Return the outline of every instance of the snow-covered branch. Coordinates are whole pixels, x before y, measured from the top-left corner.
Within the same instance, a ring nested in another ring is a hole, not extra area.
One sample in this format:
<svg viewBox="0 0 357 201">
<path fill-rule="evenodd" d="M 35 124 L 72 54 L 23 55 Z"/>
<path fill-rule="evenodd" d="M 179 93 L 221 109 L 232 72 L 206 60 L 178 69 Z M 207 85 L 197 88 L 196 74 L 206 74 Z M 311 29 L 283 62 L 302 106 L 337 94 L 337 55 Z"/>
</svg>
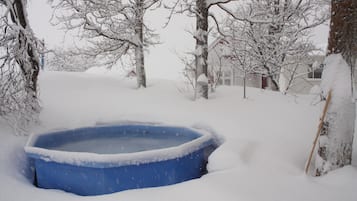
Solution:
<svg viewBox="0 0 357 201">
<path fill-rule="evenodd" d="M 39 72 L 38 50 L 39 44 L 30 27 L 27 18 L 26 8 L 27 4 L 27 0 L 1 0 L 0 4 L 0 65 L 0 118 L 4 119 L 18 132 L 24 132 L 30 124 L 38 120 L 38 114 L 40 110 L 40 106 L 38 100 L 38 94 L 37 79 Z"/>
</svg>

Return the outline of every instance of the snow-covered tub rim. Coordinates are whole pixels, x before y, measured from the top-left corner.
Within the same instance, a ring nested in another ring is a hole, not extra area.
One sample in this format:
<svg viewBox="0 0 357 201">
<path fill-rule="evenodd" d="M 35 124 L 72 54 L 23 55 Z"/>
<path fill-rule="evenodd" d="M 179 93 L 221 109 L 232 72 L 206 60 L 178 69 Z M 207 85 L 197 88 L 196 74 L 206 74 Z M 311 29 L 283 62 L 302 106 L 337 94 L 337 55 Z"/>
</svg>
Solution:
<svg viewBox="0 0 357 201">
<path fill-rule="evenodd" d="M 30 135 L 30 136 L 24 148 L 26 153 L 30 158 L 39 159 L 49 162 L 54 162 L 87 167 L 100 168 L 118 167 L 122 166 L 143 164 L 168 160 L 182 157 L 189 154 L 211 145 L 218 146 L 219 141 L 215 135 L 206 129 L 164 124 L 142 123 L 120 123 L 116 124 L 108 124 L 96 126 L 90 126 L 71 129 L 55 130 L 57 131 Z M 176 146 L 165 148 L 150 150 L 128 153 L 106 154 L 102 154 L 83 152 L 62 151 L 36 147 L 34 145 L 38 138 L 44 135 L 52 135 L 68 131 L 75 131 L 81 129 L 100 128 L 118 126 L 128 126 L 126 125 L 135 126 L 140 126 L 157 127 L 186 129 L 194 133 L 199 135 L 199 137 L 183 144 Z"/>
</svg>

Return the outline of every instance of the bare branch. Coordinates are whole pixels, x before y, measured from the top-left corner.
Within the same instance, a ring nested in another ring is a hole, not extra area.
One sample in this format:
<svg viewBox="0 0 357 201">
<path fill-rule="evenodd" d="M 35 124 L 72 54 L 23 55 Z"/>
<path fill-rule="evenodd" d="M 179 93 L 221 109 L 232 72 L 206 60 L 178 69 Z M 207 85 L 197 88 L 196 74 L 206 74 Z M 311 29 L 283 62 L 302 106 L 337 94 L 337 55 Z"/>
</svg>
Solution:
<svg viewBox="0 0 357 201">
<path fill-rule="evenodd" d="M 213 20 L 215 22 L 216 28 L 219 34 L 225 37 L 227 36 L 220 30 L 219 24 L 216 18 L 213 13 L 209 13 L 209 15 Z"/>
</svg>

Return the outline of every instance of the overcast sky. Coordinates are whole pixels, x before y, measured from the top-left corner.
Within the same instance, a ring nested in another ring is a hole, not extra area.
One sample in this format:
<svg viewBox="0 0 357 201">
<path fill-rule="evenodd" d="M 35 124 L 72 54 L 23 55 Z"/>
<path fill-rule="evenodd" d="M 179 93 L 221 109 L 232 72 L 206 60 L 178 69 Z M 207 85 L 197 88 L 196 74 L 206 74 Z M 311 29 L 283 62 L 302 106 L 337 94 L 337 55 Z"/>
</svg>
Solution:
<svg viewBox="0 0 357 201">
<path fill-rule="evenodd" d="M 182 55 L 189 51 L 194 49 L 195 42 L 192 36 L 188 31 L 192 31 L 194 26 L 194 19 L 181 15 L 175 15 L 166 28 L 161 28 L 166 21 L 167 11 L 160 9 L 154 12 L 150 12 L 146 14 L 145 18 L 150 27 L 155 29 L 160 36 L 160 40 L 163 44 L 156 45 L 150 48 L 146 55 L 145 62 L 146 71 L 149 78 L 157 78 L 178 79 L 181 75 L 183 65 L 178 58 L 178 55 Z M 30 0 L 29 3 L 28 13 L 31 26 L 37 37 L 45 40 L 46 44 L 51 48 L 56 47 L 68 47 L 73 43 L 72 38 L 69 34 L 65 35 L 64 32 L 57 27 L 52 26 L 49 20 L 51 17 L 52 11 L 51 7 L 47 4 L 47 0 Z M 326 25 L 315 28 L 312 39 L 317 46 L 321 48 L 325 48 L 327 43 L 328 31 L 328 27 Z"/>
</svg>

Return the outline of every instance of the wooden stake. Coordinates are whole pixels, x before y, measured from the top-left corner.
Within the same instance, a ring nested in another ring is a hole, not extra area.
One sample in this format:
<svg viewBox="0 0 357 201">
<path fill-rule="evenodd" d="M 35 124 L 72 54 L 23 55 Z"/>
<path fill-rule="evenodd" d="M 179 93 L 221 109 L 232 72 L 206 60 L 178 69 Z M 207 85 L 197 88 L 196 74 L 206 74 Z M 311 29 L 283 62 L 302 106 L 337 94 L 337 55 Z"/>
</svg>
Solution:
<svg viewBox="0 0 357 201">
<path fill-rule="evenodd" d="M 313 154 L 314 151 L 319 137 L 321 132 L 321 130 L 323 126 L 324 121 L 327 111 L 331 98 L 331 89 L 328 93 L 327 100 L 326 98 L 326 103 L 325 103 L 323 111 L 322 116 L 320 119 L 319 125 L 318 126 L 318 130 L 315 137 L 313 144 L 313 146 L 309 155 L 309 157 L 307 163 L 305 167 L 305 171 L 306 175 L 308 173 L 312 158 Z"/>
</svg>

